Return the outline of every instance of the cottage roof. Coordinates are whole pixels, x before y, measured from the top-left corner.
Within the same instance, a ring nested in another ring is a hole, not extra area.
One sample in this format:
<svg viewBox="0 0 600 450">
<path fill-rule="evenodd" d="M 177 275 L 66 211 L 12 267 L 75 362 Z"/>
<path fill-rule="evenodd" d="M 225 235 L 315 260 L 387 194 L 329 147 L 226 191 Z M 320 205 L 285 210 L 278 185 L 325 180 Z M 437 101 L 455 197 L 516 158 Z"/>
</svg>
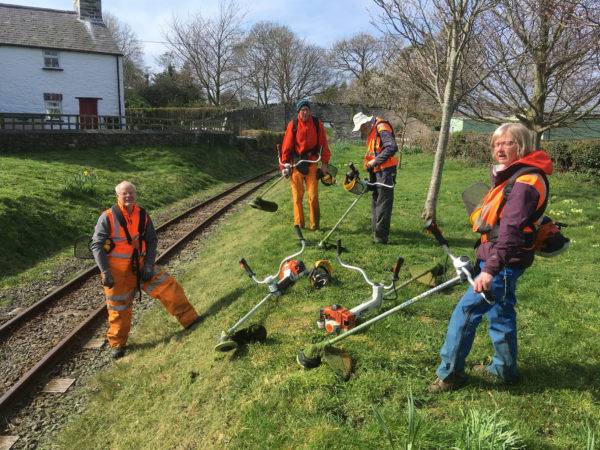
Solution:
<svg viewBox="0 0 600 450">
<path fill-rule="evenodd" d="M 122 54 L 110 33 L 103 23 L 79 20 L 76 11 L 69 11 L 30 7 L 0 3 L 0 45 L 7 45 L 46 48 L 108 54 Z"/>
</svg>

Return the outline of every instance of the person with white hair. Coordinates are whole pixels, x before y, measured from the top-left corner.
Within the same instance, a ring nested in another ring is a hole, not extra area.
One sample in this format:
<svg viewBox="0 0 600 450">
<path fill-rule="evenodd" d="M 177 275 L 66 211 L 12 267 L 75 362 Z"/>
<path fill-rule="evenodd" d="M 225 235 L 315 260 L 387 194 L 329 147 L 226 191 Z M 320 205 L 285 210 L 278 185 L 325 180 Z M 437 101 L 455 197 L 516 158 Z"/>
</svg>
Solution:
<svg viewBox="0 0 600 450">
<path fill-rule="evenodd" d="M 381 117 L 369 116 L 359 111 L 353 118 L 354 125 L 353 132 L 360 131 L 361 136 L 367 135 L 367 151 L 364 158 L 364 167 L 369 173 L 371 182 L 376 182 L 388 185 L 395 185 L 396 173 L 399 160 L 394 156 L 398 149 L 392 125 Z M 374 186 L 372 197 L 372 222 L 373 242 L 387 245 L 389 235 L 394 196 L 394 189 L 381 186 Z"/>
<path fill-rule="evenodd" d="M 182 326 L 189 329 L 200 321 L 198 314 L 188 300 L 182 288 L 174 278 L 154 264 L 158 239 L 152 221 L 144 209 L 137 205 L 136 200 L 137 194 L 135 185 L 128 181 L 123 181 L 115 187 L 117 203 L 102 213 L 98 220 L 92 240 L 91 249 L 101 273 L 101 282 L 104 287 L 109 323 L 107 338 L 111 353 L 115 359 L 124 356 L 131 324 L 133 300 L 141 290 L 160 301 L 171 315 L 175 316 Z"/>
</svg>

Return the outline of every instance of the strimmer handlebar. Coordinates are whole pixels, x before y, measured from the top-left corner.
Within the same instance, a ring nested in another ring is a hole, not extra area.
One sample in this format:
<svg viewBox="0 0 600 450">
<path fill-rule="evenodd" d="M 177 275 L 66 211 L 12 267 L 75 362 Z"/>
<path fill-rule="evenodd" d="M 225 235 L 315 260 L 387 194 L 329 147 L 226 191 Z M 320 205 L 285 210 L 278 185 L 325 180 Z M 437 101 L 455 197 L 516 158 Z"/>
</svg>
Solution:
<svg viewBox="0 0 600 450">
<path fill-rule="evenodd" d="M 449 244 L 448 242 L 443 235 L 441 230 L 437 225 L 433 219 L 431 219 L 426 222 L 425 227 L 426 231 L 432 234 L 440 245 L 441 246 L 446 246 L 446 248 Z"/>
<path fill-rule="evenodd" d="M 474 286 L 474 281 L 472 277 L 472 267 L 469 258 L 465 256 L 457 257 L 452 254 L 449 249 L 449 244 L 447 240 L 443 235 L 441 230 L 432 218 L 425 223 L 425 229 L 432 234 L 448 256 L 452 261 L 457 274 L 461 276 L 462 279 L 468 281 L 471 286 Z M 482 297 L 488 304 L 493 305 L 495 302 L 495 298 L 492 291 L 479 292 Z"/>
<path fill-rule="evenodd" d="M 399 256 L 396 261 L 396 262 L 392 268 L 393 276 L 393 281 L 395 282 L 399 280 L 399 272 L 401 268 L 404 263 L 404 259 L 403 258 Z"/>
<path fill-rule="evenodd" d="M 299 226 L 297 225 L 294 226 L 295 230 L 296 237 L 297 237 L 299 241 L 304 241 L 303 235 Z"/>
<path fill-rule="evenodd" d="M 249 277 L 252 278 L 256 275 L 252 270 L 245 259 L 243 258 L 241 258 L 239 262 L 240 266 L 244 269 Z"/>
</svg>

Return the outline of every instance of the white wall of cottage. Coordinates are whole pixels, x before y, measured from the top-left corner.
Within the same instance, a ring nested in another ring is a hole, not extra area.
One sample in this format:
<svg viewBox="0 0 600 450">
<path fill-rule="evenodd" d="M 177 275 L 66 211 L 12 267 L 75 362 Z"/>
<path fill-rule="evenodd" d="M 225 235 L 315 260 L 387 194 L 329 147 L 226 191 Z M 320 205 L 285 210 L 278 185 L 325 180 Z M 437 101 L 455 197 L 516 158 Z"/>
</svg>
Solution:
<svg viewBox="0 0 600 450">
<path fill-rule="evenodd" d="M 0 112 L 41 114 L 45 112 L 44 101 L 44 93 L 62 94 L 62 114 L 79 114 L 79 101 L 76 97 L 98 97 L 98 115 L 119 115 L 119 101 L 121 105 L 121 116 L 124 112 L 122 57 L 113 55 L 66 51 L 59 51 L 60 70 L 44 70 L 43 49 L 0 45 Z M 117 59 L 119 66 L 117 77 Z"/>
</svg>

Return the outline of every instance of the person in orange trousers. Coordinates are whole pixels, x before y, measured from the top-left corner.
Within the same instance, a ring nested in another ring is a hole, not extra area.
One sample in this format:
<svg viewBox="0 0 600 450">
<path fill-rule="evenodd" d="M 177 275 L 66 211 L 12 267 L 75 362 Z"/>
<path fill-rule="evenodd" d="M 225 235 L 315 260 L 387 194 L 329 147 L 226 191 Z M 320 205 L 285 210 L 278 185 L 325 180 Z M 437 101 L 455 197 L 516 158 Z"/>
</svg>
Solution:
<svg viewBox="0 0 600 450">
<path fill-rule="evenodd" d="M 288 123 L 281 147 L 281 163 L 286 164 L 293 164 L 297 161 L 302 160 L 317 161 L 321 152 L 321 171 L 323 175 L 328 173 L 328 165 L 331 155 L 322 121 L 312 115 L 310 102 L 304 98 L 296 103 L 297 117 Z M 304 228 L 305 224 L 303 201 L 305 191 L 307 192 L 310 218 L 310 230 L 319 230 L 320 222 L 320 215 L 318 193 L 317 163 L 301 163 L 290 170 L 282 165 L 282 175 L 289 178 L 292 194 L 294 217 L 294 224 Z"/>
<path fill-rule="evenodd" d="M 184 328 L 189 328 L 200 322 L 198 314 L 188 300 L 182 288 L 173 277 L 154 264 L 158 239 L 151 218 L 136 204 L 136 188 L 131 182 L 123 181 L 115 187 L 117 203 L 102 213 L 98 220 L 92 240 L 91 247 L 96 262 L 101 272 L 101 281 L 105 291 L 109 325 L 107 336 L 109 345 L 112 349 L 111 355 L 115 358 L 121 358 L 125 353 L 126 345 L 131 325 L 133 300 L 140 290 L 159 300 L 171 315 L 175 316 Z"/>
</svg>

